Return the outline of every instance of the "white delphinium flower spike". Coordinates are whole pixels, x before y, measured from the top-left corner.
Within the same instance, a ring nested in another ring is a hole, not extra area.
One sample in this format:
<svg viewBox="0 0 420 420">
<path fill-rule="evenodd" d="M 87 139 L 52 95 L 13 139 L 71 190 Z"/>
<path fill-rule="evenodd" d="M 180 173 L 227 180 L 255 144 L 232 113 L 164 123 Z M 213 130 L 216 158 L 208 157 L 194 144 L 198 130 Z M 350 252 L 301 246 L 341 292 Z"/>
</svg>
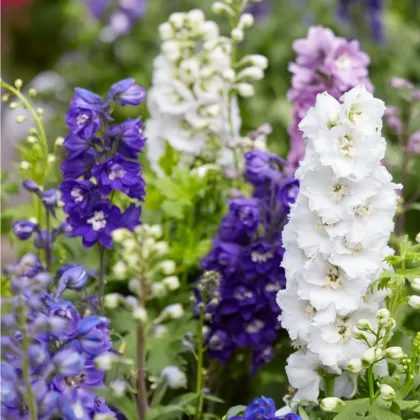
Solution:
<svg viewBox="0 0 420 420">
<path fill-rule="evenodd" d="M 314 108 L 310 109 L 300 125 L 306 139 L 305 157 L 296 173 L 300 183 L 299 195 L 290 212 L 290 220 L 283 232 L 283 244 L 285 251 L 282 265 L 286 271 L 287 288 L 278 292 L 277 301 L 282 310 L 280 320 L 292 339 L 300 343 L 299 351 L 289 357 L 286 369 L 290 384 L 298 390 L 292 401 L 316 401 L 323 386 L 322 375 L 336 374 L 335 393 L 337 397 L 351 395 L 355 388 L 357 373 L 343 372 L 351 361 L 362 359 L 368 347 L 366 343 L 364 328 L 376 328 L 379 322 L 376 313 L 382 305 L 386 292 L 370 292 L 370 286 L 384 268 L 383 258 L 392 253 L 387 243 L 394 225 L 392 220 L 396 210 L 397 196 L 395 190 L 401 187 L 392 182 L 392 177 L 381 164 L 386 148 L 385 139 L 381 137 L 382 117 L 385 108 L 383 102 L 375 98 L 361 84 L 342 96 L 341 103 L 326 93 L 319 94 Z"/>
</svg>

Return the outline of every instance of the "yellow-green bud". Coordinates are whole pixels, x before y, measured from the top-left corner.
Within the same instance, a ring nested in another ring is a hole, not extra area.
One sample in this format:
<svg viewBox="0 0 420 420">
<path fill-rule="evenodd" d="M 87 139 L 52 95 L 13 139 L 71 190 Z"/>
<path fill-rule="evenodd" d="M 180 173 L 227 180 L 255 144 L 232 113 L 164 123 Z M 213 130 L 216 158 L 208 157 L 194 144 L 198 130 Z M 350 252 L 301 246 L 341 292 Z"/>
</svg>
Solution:
<svg viewBox="0 0 420 420">
<path fill-rule="evenodd" d="M 16 122 L 19 123 L 24 123 L 22 122 L 26 121 L 27 117 L 23 115 L 19 115 L 18 117 L 17 115 Z"/>
<path fill-rule="evenodd" d="M 31 135 L 27 137 L 27 141 L 32 144 L 36 142 L 37 141 L 37 137 L 33 136 L 31 136 Z"/>
<path fill-rule="evenodd" d="M 390 386 L 386 384 L 381 384 L 380 387 L 380 395 L 383 400 L 388 402 L 394 400 L 396 396 L 395 390 Z"/>
<path fill-rule="evenodd" d="M 56 147 L 60 147 L 62 146 L 64 142 L 64 138 L 62 137 L 57 137 L 57 139 L 55 141 L 55 145 Z"/>
<path fill-rule="evenodd" d="M 321 403 L 320 406 L 323 411 L 330 412 L 341 406 L 345 405 L 345 404 L 340 398 L 332 397 L 327 397 L 329 398 L 324 398 Z"/>
<path fill-rule="evenodd" d="M 15 87 L 19 90 L 22 86 L 23 85 L 23 81 L 20 79 L 16 79 L 14 83 Z"/>
<path fill-rule="evenodd" d="M 386 349 L 384 353 L 385 357 L 392 359 L 397 360 L 401 359 L 404 355 L 404 353 L 401 347 L 390 347 Z"/>
<path fill-rule="evenodd" d="M 357 322 L 357 328 L 362 331 L 370 331 L 373 329 L 371 323 L 366 319 L 362 319 L 358 321 Z"/>
<path fill-rule="evenodd" d="M 18 103 L 14 101 L 9 104 L 9 109 L 13 110 L 17 108 L 19 105 L 19 103 Z"/>
<path fill-rule="evenodd" d="M 376 312 L 376 317 L 381 325 L 385 324 L 390 318 L 390 313 L 388 309 L 384 308 L 381 309 Z"/>
<path fill-rule="evenodd" d="M 32 100 L 33 99 L 36 97 L 37 94 L 37 91 L 33 88 L 32 87 L 29 91 L 29 96 Z"/>
<path fill-rule="evenodd" d="M 362 364 L 365 366 L 369 366 L 376 362 L 377 362 L 382 359 L 382 350 L 379 348 L 374 347 L 367 349 L 363 355 L 362 360 Z"/>
<path fill-rule="evenodd" d="M 8 102 L 10 98 L 10 94 L 4 94 L 2 97 L 2 101 L 4 102 Z"/>
<path fill-rule="evenodd" d="M 346 370 L 347 370 L 352 373 L 359 373 L 362 369 L 362 363 L 361 359 L 351 359 L 348 364 L 346 368 Z"/>
</svg>

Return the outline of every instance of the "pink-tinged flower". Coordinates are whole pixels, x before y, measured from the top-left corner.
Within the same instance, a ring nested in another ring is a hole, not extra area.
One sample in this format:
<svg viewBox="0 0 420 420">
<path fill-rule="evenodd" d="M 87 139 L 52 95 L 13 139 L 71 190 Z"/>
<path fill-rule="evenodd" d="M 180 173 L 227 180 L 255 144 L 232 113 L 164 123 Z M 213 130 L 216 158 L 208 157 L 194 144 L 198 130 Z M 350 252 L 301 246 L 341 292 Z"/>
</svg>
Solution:
<svg viewBox="0 0 420 420">
<path fill-rule="evenodd" d="M 413 88 L 413 84 L 409 81 L 406 79 L 398 77 L 393 77 L 391 80 L 391 87 L 395 89 L 411 89 Z"/>
<path fill-rule="evenodd" d="M 420 131 L 415 131 L 410 137 L 408 143 L 408 149 L 410 153 L 416 154 L 420 154 Z"/>
</svg>

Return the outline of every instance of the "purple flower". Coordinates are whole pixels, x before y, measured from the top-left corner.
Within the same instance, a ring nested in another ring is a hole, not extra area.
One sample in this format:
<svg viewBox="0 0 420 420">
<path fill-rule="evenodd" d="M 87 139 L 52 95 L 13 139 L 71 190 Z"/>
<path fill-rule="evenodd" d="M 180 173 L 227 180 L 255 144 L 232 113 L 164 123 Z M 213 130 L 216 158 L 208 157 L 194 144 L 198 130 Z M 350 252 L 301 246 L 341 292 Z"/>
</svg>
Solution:
<svg viewBox="0 0 420 420">
<path fill-rule="evenodd" d="M 78 330 L 78 325 L 80 317 L 77 310 L 71 302 L 61 299 L 57 302 L 53 301 L 49 303 L 48 313 L 50 317 L 56 317 L 60 318 L 64 327 L 63 329 L 55 334 L 57 338 L 67 340 L 75 337 Z"/>
<path fill-rule="evenodd" d="M 142 208 L 139 206 L 136 207 L 132 202 L 122 215 L 121 222 L 121 226 L 119 227 L 123 227 L 131 231 L 133 231 L 135 227 L 141 224 L 140 219 L 142 211 Z"/>
<path fill-rule="evenodd" d="M 393 77 L 391 80 L 391 87 L 395 89 L 411 89 L 413 88 L 413 84 L 408 80 L 400 77 Z"/>
<path fill-rule="evenodd" d="M 290 209 L 290 205 L 295 203 L 298 195 L 299 189 L 299 181 L 291 177 L 284 182 L 281 187 L 278 194 L 278 200 L 284 205 L 287 210 Z"/>
<path fill-rule="evenodd" d="M 79 213 L 86 213 L 90 211 L 93 207 L 94 203 L 94 186 L 91 181 L 85 180 L 68 180 L 61 183 L 59 187 L 63 196 L 61 198 L 64 203 L 64 207 L 63 208 L 66 213 L 76 212 Z"/>
<path fill-rule="evenodd" d="M 39 227 L 38 223 L 34 223 L 26 220 L 18 220 L 14 222 L 13 221 L 12 227 L 13 233 L 21 240 L 26 240 L 30 238 L 34 232 L 38 230 L 40 228 Z"/>
<path fill-rule="evenodd" d="M 68 267 L 66 270 L 62 271 L 58 284 L 57 288 L 54 294 L 55 299 L 58 299 L 61 295 L 67 288 L 70 289 L 79 290 L 83 288 L 88 280 L 89 276 L 84 267 L 80 265 L 73 265 Z"/>
<path fill-rule="evenodd" d="M 83 153 L 73 157 L 70 157 L 63 161 L 60 167 L 63 173 L 63 179 L 76 179 L 83 176 L 84 178 L 89 179 L 90 175 L 91 168 L 95 165 L 96 161 L 96 152 L 92 149 L 88 149 Z"/>
<path fill-rule="evenodd" d="M 245 174 L 247 179 L 252 185 L 257 186 L 260 184 L 271 180 L 276 181 L 281 179 L 281 173 L 277 170 L 272 167 L 272 163 L 279 165 L 283 163 L 281 159 L 276 156 L 264 151 L 258 150 L 253 150 L 246 153 L 245 156 L 245 161 L 246 169 Z"/>
<path fill-rule="evenodd" d="M 55 354 L 52 361 L 58 374 L 67 377 L 74 376 L 78 374 L 83 368 L 85 364 L 84 358 L 76 351 L 70 348 L 60 350 L 57 354 Z"/>
<path fill-rule="evenodd" d="M 415 131 L 417 132 L 412 133 L 410 137 L 409 138 L 408 145 L 408 149 L 410 153 L 416 154 L 420 154 L 420 131 Z"/>
<path fill-rule="evenodd" d="M 135 119 L 128 119 L 124 122 L 118 125 L 111 125 L 106 134 L 106 138 L 111 142 L 118 142 L 117 152 L 126 158 L 137 159 L 138 155 L 142 150 L 145 144 L 146 138 L 143 134 L 143 125 L 139 118 Z"/>
<path fill-rule="evenodd" d="M 110 249 L 113 245 L 111 237 L 111 232 L 121 226 L 122 220 L 121 221 L 122 216 L 119 208 L 115 206 L 109 207 L 107 203 L 101 203 L 96 205 L 95 205 L 91 212 L 83 215 L 75 213 L 69 216 L 68 222 L 72 227 L 74 234 L 83 238 L 83 247 L 88 248 L 98 242 Z"/>
<path fill-rule="evenodd" d="M 118 104 L 123 106 L 130 105 L 138 105 L 143 102 L 146 96 L 146 92 L 144 88 L 140 86 L 138 86 L 133 78 L 128 78 L 120 81 L 112 85 L 109 91 L 107 98 L 107 103 L 112 100 Z"/>
<path fill-rule="evenodd" d="M 60 198 L 60 194 L 59 190 L 55 189 L 48 189 L 42 193 L 41 199 L 46 209 L 52 213 L 55 217 L 55 212 L 58 202 Z"/>
<path fill-rule="evenodd" d="M 141 175 L 141 169 L 138 163 L 126 160 L 122 156 L 118 154 L 115 156 L 108 159 L 94 168 L 92 172 L 93 176 L 97 179 L 99 192 L 105 197 L 110 194 L 112 190 L 119 190 L 131 197 L 139 200 L 143 200 L 145 183 Z"/>
<path fill-rule="evenodd" d="M 98 130 L 100 126 L 101 122 L 100 116 L 97 110 L 93 109 L 77 106 L 69 109 L 65 115 L 67 127 L 72 131 L 72 133 L 82 138 L 87 140 L 92 138 Z"/>
<path fill-rule="evenodd" d="M 109 337 L 109 328 L 108 330 L 109 321 L 107 318 L 96 316 L 88 316 L 80 321 L 78 327 L 78 337 L 82 350 L 90 356 L 96 356 L 111 349 L 111 341 Z"/>
<path fill-rule="evenodd" d="M 94 144 L 98 143 L 98 139 L 94 138 L 89 139 L 85 139 L 74 134 L 70 132 L 66 137 L 63 144 L 64 148 L 68 151 L 71 157 L 75 157 L 82 154 L 92 147 Z"/>
<path fill-rule="evenodd" d="M 223 241 L 241 241 L 241 239 L 251 237 L 255 233 L 261 218 L 261 214 L 259 206 L 260 204 L 257 199 L 238 198 L 229 203 L 229 214 L 223 218 L 219 232 L 220 239 Z"/>
<path fill-rule="evenodd" d="M 271 1 L 269 0 L 260 0 L 262 1 L 249 3 L 248 4 L 245 11 L 248 13 L 252 14 L 256 20 L 262 20 L 266 19 L 270 15 L 272 8 Z"/>
<path fill-rule="evenodd" d="M 35 193 L 39 195 L 41 193 L 41 189 L 39 185 L 34 181 L 30 179 L 26 179 L 28 180 L 23 181 L 23 187 L 28 191 L 32 193 Z"/>
<path fill-rule="evenodd" d="M 222 268 L 226 271 L 227 274 L 232 274 L 236 271 L 238 264 L 239 259 L 242 253 L 242 247 L 234 243 L 223 242 L 219 240 L 215 239 L 213 242 L 213 248 L 211 252 L 205 257 L 201 260 L 201 265 L 203 269 L 209 271 L 211 270 L 218 271 Z"/>
</svg>

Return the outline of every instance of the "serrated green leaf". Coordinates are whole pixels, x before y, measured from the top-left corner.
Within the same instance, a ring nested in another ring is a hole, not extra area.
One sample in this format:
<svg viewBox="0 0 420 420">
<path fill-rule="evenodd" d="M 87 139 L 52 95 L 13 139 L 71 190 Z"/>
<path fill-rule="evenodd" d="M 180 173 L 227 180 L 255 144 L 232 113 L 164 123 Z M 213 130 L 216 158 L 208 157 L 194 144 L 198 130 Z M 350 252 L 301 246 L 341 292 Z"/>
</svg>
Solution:
<svg viewBox="0 0 420 420">
<path fill-rule="evenodd" d="M 337 416 L 334 417 L 334 420 L 349 420 L 358 415 L 363 417 L 367 413 L 370 407 L 369 401 L 368 397 L 364 399 L 350 401 L 346 401 L 345 405 L 339 408 L 339 412 Z"/>
<path fill-rule="evenodd" d="M 413 411 L 419 413 L 420 413 L 420 401 L 411 401 L 399 400 L 395 400 L 394 403 L 398 405 L 401 410 L 406 411 Z"/>
<path fill-rule="evenodd" d="M 224 403 L 224 400 L 213 395 L 205 394 L 204 393 L 203 397 L 206 401 L 207 400 L 218 403 Z"/>
<path fill-rule="evenodd" d="M 184 219 L 185 215 L 185 202 L 181 201 L 169 200 L 165 200 L 161 205 L 161 210 L 168 216 L 177 219 L 181 220 Z"/>
</svg>

